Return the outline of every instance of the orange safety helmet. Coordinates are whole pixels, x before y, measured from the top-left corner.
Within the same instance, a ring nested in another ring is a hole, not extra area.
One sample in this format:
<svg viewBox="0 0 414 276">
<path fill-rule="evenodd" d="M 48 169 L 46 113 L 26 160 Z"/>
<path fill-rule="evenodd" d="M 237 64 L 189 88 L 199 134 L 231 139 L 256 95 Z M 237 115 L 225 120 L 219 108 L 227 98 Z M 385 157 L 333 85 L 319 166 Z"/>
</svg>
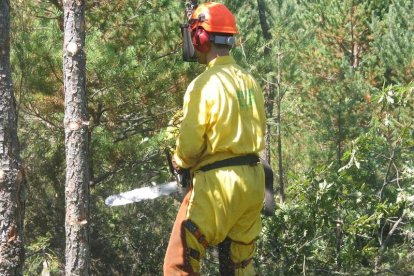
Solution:
<svg viewBox="0 0 414 276">
<path fill-rule="evenodd" d="M 194 48 L 203 53 L 207 52 L 210 48 L 211 42 L 214 42 L 218 44 L 226 44 L 231 46 L 234 45 L 234 40 L 233 35 L 238 33 L 234 16 L 227 7 L 222 4 L 213 2 L 205 3 L 199 5 L 192 14 L 189 22 L 191 30 L 192 42 Z"/>
<path fill-rule="evenodd" d="M 236 24 L 235 17 L 227 7 L 220 3 L 211 2 L 199 4 L 198 6 L 192 14 L 190 21 L 190 27 L 193 32 L 197 27 L 201 27 L 208 32 L 213 33 L 238 34 Z"/>
</svg>

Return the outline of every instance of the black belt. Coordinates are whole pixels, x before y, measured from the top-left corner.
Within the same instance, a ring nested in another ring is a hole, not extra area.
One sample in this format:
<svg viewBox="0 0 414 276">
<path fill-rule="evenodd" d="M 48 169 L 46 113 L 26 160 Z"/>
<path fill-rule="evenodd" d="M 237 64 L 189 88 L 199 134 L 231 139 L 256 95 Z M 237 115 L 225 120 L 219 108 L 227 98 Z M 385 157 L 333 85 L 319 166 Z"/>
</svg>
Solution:
<svg viewBox="0 0 414 276">
<path fill-rule="evenodd" d="M 231 166 L 250 165 L 255 165 L 260 162 L 263 165 L 265 177 L 265 192 L 264 205 L 262 211 L 264 215 L 270 216 L 274 215 L 275 204 L 273 182 L 273 172 L 271 166 L 265 160 L 261 159 L 255 154 L 250 154 L 248 155 L 235 157 L 218 161 L 201 167 L 198 169 L 204 172 L 214 169 Z"/>
<path fill-rule="evenodd" d="M 231 166 L 252 165 L 254 165 L 260 162 L 259 158 L 257 155 L 253 154 L 248 154 L 250 155 L 239 156 L 226 159 L 217 161 L 213 163 L 200 167 L 198 170 L 205 172 L 211 170 L 219 168 L 227 167 Z"/>
</svg>

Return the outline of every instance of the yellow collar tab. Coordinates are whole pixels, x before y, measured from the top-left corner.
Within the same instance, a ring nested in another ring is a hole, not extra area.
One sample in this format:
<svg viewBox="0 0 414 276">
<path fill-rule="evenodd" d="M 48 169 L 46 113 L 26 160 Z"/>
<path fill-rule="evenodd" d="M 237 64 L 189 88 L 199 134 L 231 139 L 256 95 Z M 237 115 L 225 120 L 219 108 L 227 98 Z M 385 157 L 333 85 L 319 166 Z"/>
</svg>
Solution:
<svg viewBox="0 0 414 276">
<path fill-rule="evenodd" d="M 234 64 L 236 63 L 233 57 L 231 56 L 220 56 L 212 60 L 208 63 L 207 68 L 212 68 L 210 67 L 216 66 L 230 64 Z"/>
</svg>

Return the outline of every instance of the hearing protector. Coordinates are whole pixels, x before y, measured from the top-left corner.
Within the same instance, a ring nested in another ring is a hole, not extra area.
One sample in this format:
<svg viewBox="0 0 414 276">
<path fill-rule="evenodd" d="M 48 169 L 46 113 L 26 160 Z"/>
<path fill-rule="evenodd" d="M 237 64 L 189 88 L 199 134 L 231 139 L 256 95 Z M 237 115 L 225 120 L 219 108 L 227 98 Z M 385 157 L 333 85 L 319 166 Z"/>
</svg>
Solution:
<svg viewBox="0 0 414 276">
<path fill-rule="evenodd" d="M 208 51 L 209 50 L 211 45 L 209 33 L 202 28 L 197 27 L 193 32 L 194 32 L 192 35 L 192 41 L 194 48 L 200 52 L 204 53 Z"/>
</svg>

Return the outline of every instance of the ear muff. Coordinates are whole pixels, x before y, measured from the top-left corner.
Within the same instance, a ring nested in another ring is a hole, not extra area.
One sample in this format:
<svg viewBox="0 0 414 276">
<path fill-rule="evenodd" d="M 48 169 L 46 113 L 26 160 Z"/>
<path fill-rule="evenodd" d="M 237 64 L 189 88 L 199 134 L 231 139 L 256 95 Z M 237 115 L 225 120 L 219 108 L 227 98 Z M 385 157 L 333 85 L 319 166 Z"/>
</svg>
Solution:
<svg viewBox="0 0 414 276">
<path fill-rule="evenodd" d="M 194 34 L 192 38 L 192 41 L 194 48 L 200 52 L 204 53 L 208 51 L 210 48 L 210 37 L 207 31 L 206 32 L 203 28 L 199 28 L 199 27 L 195 29 Z"/>
</svg>

